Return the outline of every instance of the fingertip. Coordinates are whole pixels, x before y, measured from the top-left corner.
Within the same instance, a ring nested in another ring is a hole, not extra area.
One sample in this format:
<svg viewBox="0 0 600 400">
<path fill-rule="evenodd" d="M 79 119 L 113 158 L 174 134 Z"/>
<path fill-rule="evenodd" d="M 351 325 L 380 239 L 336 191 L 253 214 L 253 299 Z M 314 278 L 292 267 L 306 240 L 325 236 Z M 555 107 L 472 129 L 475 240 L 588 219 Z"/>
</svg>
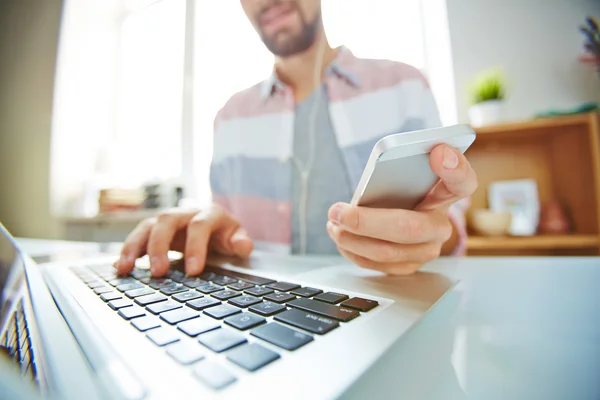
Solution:
<svg viewBox="0 0 600 400">
<path fill-rule="evenodd" d="M 197 276 L 201 274 L 203 270 L 203 266 L 199 259 L 196 256 L 192 256 L 185 259 L 185 271 L 188 276 Z"/>
<path fill-rule="evenodd" d="M 120 258 L 115 264 L 115 268 L 116 268 L 119 275 L 126 275 L 130 273 L 133 269 L 135 265 L 135 257 L 131 255 L 123 254 Z"/>
<path fill-rule="evenodd" d="M 164 277 L 168 273 L 169 267 L 169 262 L 167 256 L 153 256 L 150 260 L 150 269 L 152 277 L 159 278 Z"/>
<path fill-rule="evenodd" d="M 241 239 L 235 240 L 232 242 L 235 254 L 239 257 L 244 258 L 249 257 L 253 250 L 254 246 L 252 241 L 248 238 L 243 238 Z"/>
<path fill-rule="evenodd" d="M 442 144 L 437 146 L 431 151 L 429 163 L 433 172 L 441 178 L 450 177 L 454 176 L 455 171 L 459 171 L 464 169 L 465 161 L 466 159 L 460 151 L 449 145 Z"/>
</svg>

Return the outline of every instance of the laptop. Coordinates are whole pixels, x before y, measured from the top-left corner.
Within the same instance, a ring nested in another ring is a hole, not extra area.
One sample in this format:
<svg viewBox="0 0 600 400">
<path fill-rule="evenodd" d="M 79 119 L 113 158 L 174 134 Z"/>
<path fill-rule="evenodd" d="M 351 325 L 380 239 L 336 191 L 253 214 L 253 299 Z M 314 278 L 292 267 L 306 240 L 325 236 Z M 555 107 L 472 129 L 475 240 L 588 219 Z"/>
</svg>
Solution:
<svg viewBox="0 0 600 400">
<path fill-rule="evenodd" d="M 214 258 L 199 278 L 184 275 L 180 260 L 174 260 L 167 278 L 152 279 L 146 266 L 141 264 L 128 276 L 117 276 L 112 265 L 118 254 L 99 254 L 65 261 L 35 262 L 0 223 L 1 349 L 0 370 L 13 371 L 0 377 L 0 389 L 7 393 L 20 393 L 25 398 L 85 399 L 283 399 L 338 399 L 454 287 L 454 283 L 438 274 L 422 272 L 406 277 L 389 277 L 342 262 L 337 258 L 325 259 L 257 254 L 247 261 Z"/>
</svg>

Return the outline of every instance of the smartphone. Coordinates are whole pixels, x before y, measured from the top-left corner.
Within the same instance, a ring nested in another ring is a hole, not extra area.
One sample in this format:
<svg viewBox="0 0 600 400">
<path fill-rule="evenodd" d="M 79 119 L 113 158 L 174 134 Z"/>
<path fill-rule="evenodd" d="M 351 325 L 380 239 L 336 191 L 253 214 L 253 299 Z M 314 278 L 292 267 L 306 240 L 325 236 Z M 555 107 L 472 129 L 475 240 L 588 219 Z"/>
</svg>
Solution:
<svg viewBox="0 0 600 400">
<path fill-rule="evenodd" d="M 439 144 L 447 144 L 459 150 L 464 154 L 475 140 L 476 134 L 470 126 L 466 125 L 453 126 L 401 133 L 388 135 L 377 142 L 374 146 L 350 204 L 375 208 L 387 208 L 414 209 L 424 198 L 439 179 L 429 166 L 429 156 L 432 149 Z"/>
</svg>

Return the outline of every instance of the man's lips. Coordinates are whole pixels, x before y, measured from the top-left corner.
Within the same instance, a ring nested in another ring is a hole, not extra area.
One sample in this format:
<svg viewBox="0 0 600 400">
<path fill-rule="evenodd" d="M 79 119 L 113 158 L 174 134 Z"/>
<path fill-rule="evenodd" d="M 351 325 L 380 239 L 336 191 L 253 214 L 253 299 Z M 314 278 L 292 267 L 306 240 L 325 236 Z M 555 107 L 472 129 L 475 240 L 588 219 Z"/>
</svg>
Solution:
<svg viewBox="0 0 600 400">
<path fill-rule="evenodd" d="M 293 15 L 294 10 L 294 6 L 291 4 L 281 4 L 272 7 L 265 11 L 260 15 L 259 21 L 262 27 L 266 29 L 272 30 L 276 30 L 287 24 Z"/>
</svg>

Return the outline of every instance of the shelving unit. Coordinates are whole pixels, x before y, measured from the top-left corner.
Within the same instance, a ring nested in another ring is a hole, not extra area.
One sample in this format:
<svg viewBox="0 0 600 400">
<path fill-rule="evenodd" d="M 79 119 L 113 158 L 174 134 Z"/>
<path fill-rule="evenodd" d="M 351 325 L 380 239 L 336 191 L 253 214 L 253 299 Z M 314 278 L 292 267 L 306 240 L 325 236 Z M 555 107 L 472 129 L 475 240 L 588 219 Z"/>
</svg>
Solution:
<svg viewBox="0 0 600 400">
<path fill-rule="evenodd" d="M 482 237 L 471 232 L 468 241 L 468 255 L 600 255 L 600 134 L 599 129 L 600 113 L 589 113 L 580 115 L 541 119 L 477 128 L 477 139 L 466 155 L 477 172 L 480 186 L 472 198 L 471 209 L 488 207 L 487 191 L 490 183 L 497 180 L 536 179 L 541 204 L 555 197 L 564 206 L 572 226 L 572 231 L 565 235 L 541 235 L 529 237 Z"/>
</svg>

